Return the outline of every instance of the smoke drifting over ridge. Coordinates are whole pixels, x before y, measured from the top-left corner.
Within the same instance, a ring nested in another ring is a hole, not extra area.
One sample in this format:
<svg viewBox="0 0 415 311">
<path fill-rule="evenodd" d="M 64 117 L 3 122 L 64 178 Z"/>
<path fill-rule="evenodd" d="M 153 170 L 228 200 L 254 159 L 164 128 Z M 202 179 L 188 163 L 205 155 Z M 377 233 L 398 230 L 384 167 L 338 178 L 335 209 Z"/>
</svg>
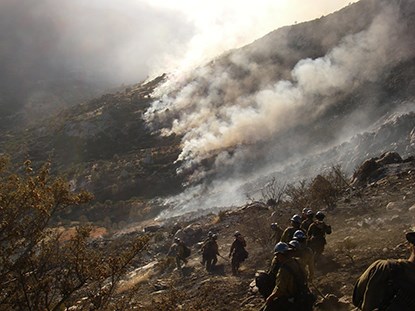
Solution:
<svg viewBox="0 0 415 311">
<path fill-rule="evenodd" d="M 182 164 L 182 170 L 193 170 L 193 182 L 204 180 L 204 183 L 189 189 L 184 193 L 167 201 L 173 210 L 165 212 L 161 217 L 176 215 L 192 210 L 241 203 L 245 198 L 240 189 L 246 181 L 295 159 L 329 147 L 334 143 L 345 139 L 343 129 L 352 118 L 359 118 L 354 122 L 360 126 L 346 135 L 352 135 L 370 127 L 370 114 L 377 109 L 379 101 L 376 89 L 367 91 L 367 106 L 354 108 L 345 115 L 333 115 L 338 121 L 337 127 L 327 127 L 325 136 L 315 137 L 312 128 L 331 111 L 341 108 L 345 98 L 359 88 L 373 85 L 387 68 L 414 56 L 414 52 L 405 37 L 405 25 L 400 24 L 400 13 L 398 8 L 387 5 L 366 30 L 346 36 L 323 57 L 302 59 L 292 69 L 289 79 L 274 81 L 268 78 L 276 74 L 266 74 L 270 70 L 279 71 L 278 64 L 272 68 L 263 68 L 250 59 L 250 55 L 241 50 L 231 54 L 224 66 L 215 65 L 203 67 L 179 81 L 173 80 L 161 87 L 159 94 L 166 94 L 149 109 L 145 117 L 154 128 L 161 127 L 164 135 L 176 134 L 182 135 L 183 150 L 178 159 Z M 232 66 L 248 74 L 235 78 L 228 70 Z M 208 167 L 199 165 L 207 158 L 214 163 Z"/>
<path fill-rule="evenodd" d="M 68 94 L 76 104 L 81 99 L 72 98 L 72 93 L 85 93 L 90 98 L 104 87 L 119 86 L 123 83 L 135 83 L 152 76 L 197 65 L 226 50 L 243 45 L 279 26 L 316 17 L 339 8 L 349 0 L 321 0 L 317 6 L 306 0 L 281 1 L 277 0 L 260 0 L 253 3 L 236 1 L 202 0 L 198 1 L 180 0 L 173 1 L 155 0 L 59 0 L 1 0 L 0 5 L 0 69 L 2 73 L 0 80 L 0 116 L 12 114 L 24 105 L 51 102 L 65 106 L 60 93 Z"/>
</svg>

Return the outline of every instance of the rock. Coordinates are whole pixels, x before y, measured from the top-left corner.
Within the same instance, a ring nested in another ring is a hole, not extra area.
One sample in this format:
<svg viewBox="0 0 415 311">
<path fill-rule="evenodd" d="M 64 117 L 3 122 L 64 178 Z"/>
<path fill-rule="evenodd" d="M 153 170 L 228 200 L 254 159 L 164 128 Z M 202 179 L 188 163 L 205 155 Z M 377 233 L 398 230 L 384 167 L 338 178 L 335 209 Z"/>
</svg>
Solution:
<svg viewBox="0 0 415 311">
<path fill-rule="evenodd" d="M 203 236 L 203 231 L 200 225 L 196 223 L 197 224 L 192 224 L 182 229 L 180 229 L 175 233 L 174 237 L 177 237 L 184 241 L 185 245 L 192 245 L 197 243 L 200 242 Z"/>
<path fill-rule="evenodd" d="M 394 224 L 401 223 L 402 221 L 400 216 L 398 215 L 393 215 L 390 219 L 390 223 Z"/>
<path fill-rule="evenodd" d="M 397 203 L 395 202 L 389 202 L 386 207 L 386 210 L 389 211 L 395 211 L 400 210 L 400 209 Z"/>
<path fill-rule="evenodd" d="M 258 291 L 258 287 L 256 286 L 256 282 L 254 279 L 249 285 L 249 291 L 252 293 L 257 293 Z"/>
<path fill-rule="evenodd" d="M 383 166 L 388 164 L 401 163 L 403 160 L 400 155 L 396 152 L 387 152 L 383 154 L 382 154 L 378 160 L 376 161 L 379 165 Z"/>
<path fill-rule="evenodd" d="M 386 152 L 378 158 L 371 158 L 366 160 L 356 171 L 353 175 L 352 180 L 352 186 L 361 186 L 375 182 L 379 180 L 384 177 L 387 165 L 391 164 L 402 163 L 403 161 L 400 155 L 396 152 Z"/>
<path fill-rule="evenodd" d="M 329 311 L 334 310 L 348 310 L 348 309 L 350 305 L 349 303 L 344 301 L 344 298 L 341 302 L 336 295 L 332 294 L 329 294 L 325 296 L 323 300 L 317 303 L 316 306 L 318 310 L 325 310 Z"/>
<path fill-rule="evenodd" d="M 158 225 L 152 225 L 150 226 L 144 227 L 143 231 L 147 233 L 150 232 L 156 232 L 162 229 L 162 226 Z"/>
<path fill-rule="evenodd" d="M 368 182 L 369 177 L 378 169 L 380 168 L 380 165 L 376 162 L 377 158 L 372 158 L 363 162 L 363 163 L 357 170 L 353 175 L 352 180 L 352 184 L 353 186 L 357 185 L 361 185 Z"/>
</svg>

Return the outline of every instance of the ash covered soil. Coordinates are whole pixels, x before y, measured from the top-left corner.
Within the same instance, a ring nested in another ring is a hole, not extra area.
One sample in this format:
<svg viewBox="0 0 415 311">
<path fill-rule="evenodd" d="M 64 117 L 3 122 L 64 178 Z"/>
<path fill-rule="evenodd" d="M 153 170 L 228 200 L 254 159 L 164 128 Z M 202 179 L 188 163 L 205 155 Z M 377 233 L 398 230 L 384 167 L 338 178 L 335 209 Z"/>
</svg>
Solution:
<svg viewBox="0 0 415 311">
<path fill-rule="evenodd" d="M 120 295 L 131 295 L 132 299 L 129 308 L 141 310 L 258 310 L 265 301 L 252 285 L 257 270 L 268 270 L 272 257 L 273 242 L 270 241 L 270 224 L 275 221 L 283 228 L 289 225 L 291 215 L 302 212 L 286 206 L 279 206 L 276 214 L 261 202 L 253 202 L 238 209 L 205 216 L 191 221 L 180 222 L 182 237 L 192 249 L 192 253 L 182 275 L 175 267 L 174 259 L 166 256 L 167 252 L 177 228 L 177 218 L 174 228 L 173 223 L 152 224 L 152 240 L 144 256 L 137 261 L 136 268 L 122 284 L 119 290 Z M 316 273 L 311 289 L 319 298 L 320 306 L 315 310 L 353 310 L 351 299 L 354 283 L 362 272 L 376 259 L 407 258 L 408 252 L 405 242 L 404 233 L 414 228 L 415 221 L 415 160 L 411 160 L 401 163 L 384 165 L 382 174 L 378 179 L 353 190 L 350 188 L 337 198 L 335 207 L 325 211 L 326 215 L 325 221 L 332 226 L 333 233 L 327 236 L 327 243 L 323 258 L 316 263 Z M 200 263 L 201 255 L 198 249 L 198 243 L 206 237 L 208 230 L 217 233 L 220 255 L 216 269 L 213 273 L 208 273 Z M 233 276 L 228 258 L 229 251 L 235 230 L 240 231 L 246 239 L 249 258 L 242 264 L 239 276 Z M 147 224 L 136 224 L 129 234 L 142 230 Z"/>
</svg>

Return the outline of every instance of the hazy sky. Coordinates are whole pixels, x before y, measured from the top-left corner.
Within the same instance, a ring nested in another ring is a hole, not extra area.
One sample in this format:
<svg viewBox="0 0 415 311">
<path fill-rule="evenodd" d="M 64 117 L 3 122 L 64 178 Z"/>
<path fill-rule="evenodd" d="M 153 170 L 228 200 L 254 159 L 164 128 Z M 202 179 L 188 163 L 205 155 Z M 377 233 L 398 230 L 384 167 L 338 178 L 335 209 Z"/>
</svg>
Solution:
<svg viewBox="0 0 415 311">
<path fill-rule="evenodd" d="M 244 45 L 281 26 L 316 18 L 335 11 L 347 5 L 350 0 L 260 0 L 252 1 L 230 0 L 122 0 L 0 0 L 0 67 L 4 75 L 10 75 L 10 81 L 19 83 L 19 79 L 54 79 L 55 75 L 70 74 L 85 79 L 110 81 L 116 84 L 137 82 L 151 75 L 184 68 L 188 68 L 205 61 L 226 50 Z"/>
</svg>

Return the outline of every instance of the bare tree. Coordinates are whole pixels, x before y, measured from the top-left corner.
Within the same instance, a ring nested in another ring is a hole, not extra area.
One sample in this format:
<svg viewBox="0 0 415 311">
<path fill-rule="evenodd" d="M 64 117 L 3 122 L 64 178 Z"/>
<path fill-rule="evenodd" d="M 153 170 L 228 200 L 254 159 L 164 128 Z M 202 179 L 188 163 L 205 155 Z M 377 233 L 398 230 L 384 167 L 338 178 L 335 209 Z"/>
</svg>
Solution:
<svg viewBox="0 0 415 311">
<path fill-rule="evenodd" d="M 310 203 L 310 193 L 307 185 L 306 180 L 299 181 L 298 187 L 293 184 L 291 184 L 287 185 L 285 193 L 289 199 L 290 201 L 291 206 L 296 210 L 300 210 L 304 208 L 304 207 L 308 207 Z"/>
<path fill-rule="evenodd" d="M 273 177 L 261 190 L 261 194 L 263 199 L 266 203 L 269 206 L 274 209 L 280 204 L 284 194 L 286 190 L 286 184 L 282 184 L 277 181 L 275 177 Z"/>
</svg>

